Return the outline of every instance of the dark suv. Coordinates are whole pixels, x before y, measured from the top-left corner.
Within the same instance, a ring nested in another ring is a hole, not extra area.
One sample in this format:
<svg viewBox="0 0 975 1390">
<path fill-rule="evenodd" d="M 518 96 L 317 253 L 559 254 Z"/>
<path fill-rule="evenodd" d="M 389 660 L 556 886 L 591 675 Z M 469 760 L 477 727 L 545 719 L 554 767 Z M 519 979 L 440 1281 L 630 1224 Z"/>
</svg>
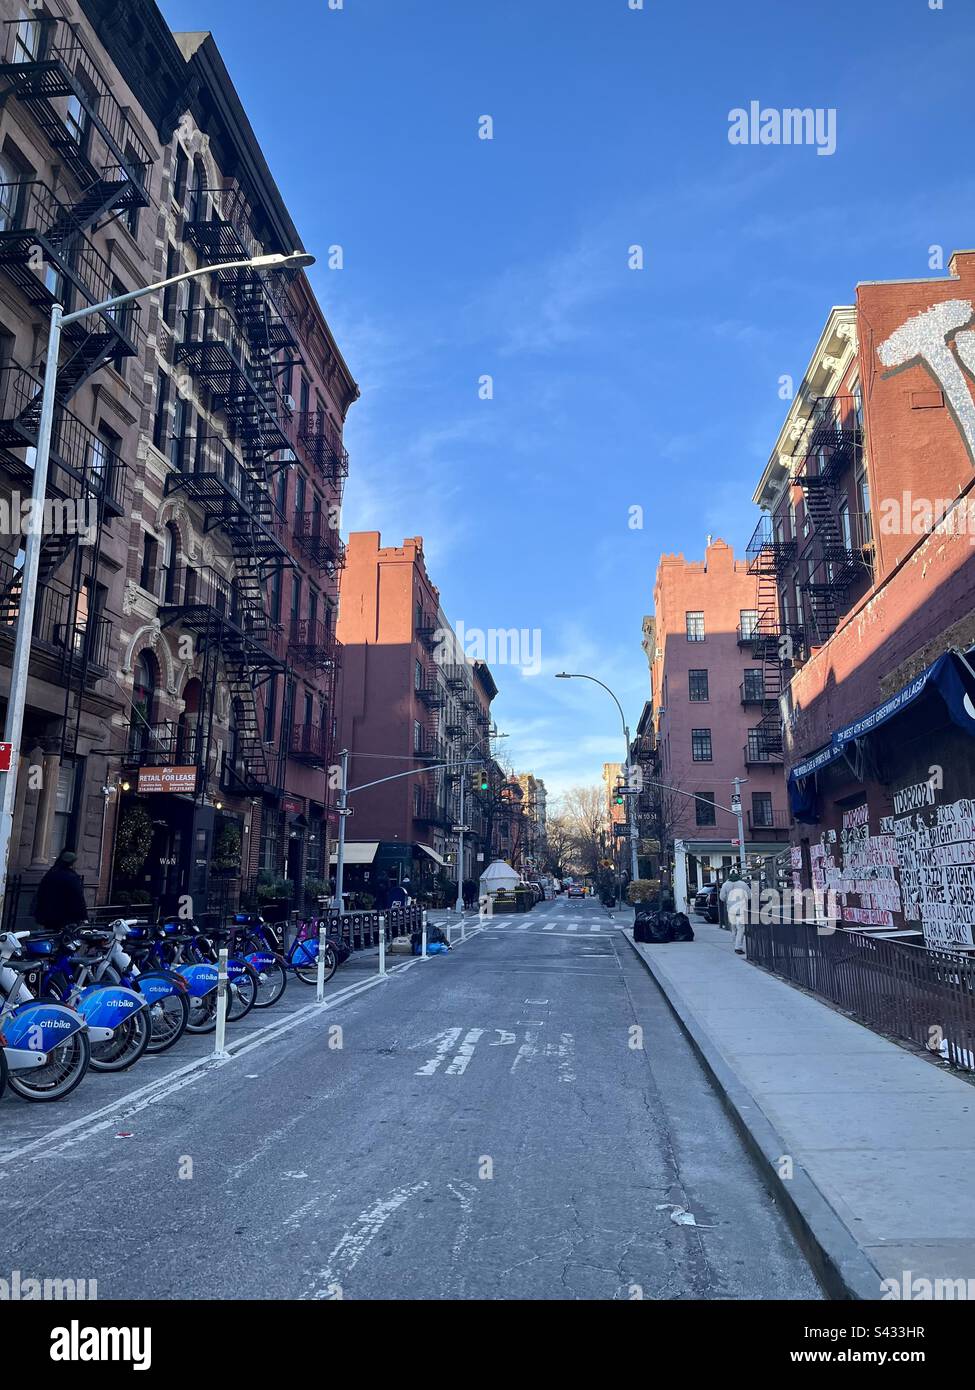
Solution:
<svg viewBox="0 0 975 1390">
<path fill-rule="evenodd" d="M 697 892 L 693 903 L 694 911 L 702 916 L 710 923 L 715 924 L 719 923 L 719 909 L 718 884 L 706 885 Z"/>
</svg>

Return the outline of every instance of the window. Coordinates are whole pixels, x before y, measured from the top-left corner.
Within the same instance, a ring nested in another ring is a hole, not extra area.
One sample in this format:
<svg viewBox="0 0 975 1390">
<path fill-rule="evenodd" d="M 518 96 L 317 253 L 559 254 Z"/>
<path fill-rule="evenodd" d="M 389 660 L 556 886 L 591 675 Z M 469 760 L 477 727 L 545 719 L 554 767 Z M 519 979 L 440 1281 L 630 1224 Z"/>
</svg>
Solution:
<svg viewBox="0 0 975 1390">
<path fill-rule="evenodd" d="M 768 792 L 752 792 L 752 823 L 754 827 L 771 828 L 774 823 L 774 817 L 772 803 L 772 794 Z"/>
<path fill-rule="evenodd" d="M 110 495 L 114 494 L 115 473 L 119 465 L 122 442 L 120 436 L 101 423 L 97 434 L 92 440 L 89 462 L 90 475 L 93 482 L 99 489 L 103 489 Z"/>
<path fill-rule="evenodd" d="M 173 201 L 180 207 L 184 205 L 187 187 L 189 165 L 187 156 L 181 146 L 177 145 L 176 149 L 173 176 L 173 184 L 172 193 Z"/>
<path fill-rule="evenodd" d="M 714 792 L 699 792 L 695 801 L 695 807 L 696 825 L 701 826 L 712 826 L 716 824 L 715 797 Z"/>
<path fill-rule="evenodd" d="M 151 654 L 144 652 L 139 655 L 135 664 L 133 692 L 130 722 L 130 748 L 135 749 L 145 749 L 149 746 L 150 731 L 154 718 L 156 686 L 155 671 Z"/>
<path fill-rule="evenodd" d="M 171 285 L 164 291 L 163 310 L 163 320 L 171 329 L 174 325 L 176 316 L 176 306 L 178 286 Z M 171 244 L 167 250 L 166 273 L 165 278 L 169 279 L 181 273 L 181 259 L 176 249 Z"/>
<path fill-rule="evenodd" d="M 855 424 L 858 429 L 863 430 L 863 411 L 862 390 L 859 380 L 853 384 L 852 392 L 854 403 L 854 414 Z"/>
<path fill-rule="evenodd" d="M 21 176 L 20 172 L 7 153 L 2 153 L 0 157 L 0 232 L 4 232 L 16 226 L 22 189 Z"/>
<path fill-rule="evenodd" d="M 422 748 L 422 724 L 418 721 L 414 721 L 414 738 L 413 742 L 414 752 L 419 752 Z"/>
<path fill-rule="evenodd" d="M 266 687 L 267 691 L 264 714 L 264 743 L 270 743 L 274 742 L 274 735 L 276 716 L 276 699 L 278 678 L 275 676 L 270 679 Z"/>
<path fill-rule="evenodd" d="M 306 480 L 304 476 L 299 473 L 296 478 L 295 497 L 295 513 L 299 516 L 303 515 L 305 510 L 306 490 Z"/>
<path fill-rule="evenodd" d="M 133 237 L 137 237 L 141 209 L 137 201 L 129 209 L 124 218 L 125 225 Z M 127 143 L 125 149 L 125 160 L 127 168 L 134 172 L 142 170 L 144 175 L 144 167 L 140 158 L 131 144 Z"/>
<path fill-rule="evenodd" d="M 279 567 L 274 572 L 271 583 L 271 591 L 270 614 L 273 623 L 280 623 L 282 600 L 282 571 Z"/>
<path fill-rule="evenodd" d="M 27 7 L 21 5 L 17 27 L 12 58 L 14 63 L 32 63 L 38 60 L 43 47 L 44 23 L 36 18 L 31 18 Z"/>
<path fill-rule="evenodd" d="M 168 374 L 160 369 L 157 380 L 154 422 L 152 439 L 155 447 L 162 450 L 166 427 L 170 382 Z"/>
<path fill-rule="evenodd" d="M 853 540 L 849 507 L 848 503 L 845 499 L 839 508 L 838 516 L 840 529 L 844 547 L 848 552 L 853 550 Z"/>
<path fill-rule="evenodd" d="M 302 376 L 300 384 L 300 390 L 299 405 L 302 415 L 307 415 L 309 410 L 310 398 L 310 389 L 309 384 L 306 378 Z"/>
<path fill-rule="evenodd" d="M 299 576 L 295 575 L 292 580 L 291 601 L 291 618 L 292 628 L 296 629 L 297 625 L 300 620 L 301 608 L 302 586 L 302 580 Z"/>
<path fill-rule="evenodd" d="M 743 694 L 745 699 L 751 701 L 761 701 L 764 697 L 764 677 L 762 669 L 750 668 L 743 671 Z"/>
<path fill-rule="evenodd" d="M 709 701 L 708 669 L 693 669 L 688 671 L 689 689 L 689 699 L 693 702 Z"/>
<path fill-rule="evenodd" d="M 687 640 L 699 642 L 705 640 L 704 612 L 686 612 L 686 632 Z"/>
<path fill-rule="evenodd" d="M 311 693 L 306 691 L 304 698 L 304 726 L 311 727 L 313 723 L 313 697 Z"/>
<path fill-rule="evenodd" d="M 72 92 L 68 97 L 64 123 L 70 139 L 82 150 L 86 150 L 90 121 L 89 108 L 98 108 L 100 96 L 80 65 L 75 67 L 74 78 L 84 93 L 86 98 L 84 102 Z"/>
<path fill-rule="evenodd" d="M 193 163 L 193 174 L 189 205 L 187 214 L 189 222 L 201 222 L 207 220 L 206 176 L 205 168 L 202 160 L 198 156 Z"/>
<path fill-rule="evenodd" d="M 287 470 L 282 468 L 278 474 L 277 481 L 277 508 L 282 517 L 287 516 Z"/>
<path fill-rule="evenodd" d="M 863 543 L 868 544 L 872 539 L 872 527 L 869 482 L 865 469 L 860 474 L 857 480 L 857 488 L 859 500 Z"/>
<path fill-rule="evenodd" d="M 802 628 L 804 624 L 803 597 L 802 589 L 800 584 L 797 580 L 794 587 L 795 611 L 797 625 Z"/>
<path fill-rule="evenodd" d="M 421 662 L 415 659 L 414 684 L 414 689 L 418 691 L 423 687 L 423 670 Z"/>
<path fill-rule="evenodd" d="M 158 543 L 149 531 L 144 531 L 143 536 L 143 547 L 140 578 L 140 584 L 143 589 L 154 593 L 154 587 L 158 550 Z"/>
<path fill-rule="evenodd" d="M 52 831 L 51 853 L 55 858 L 67 847 L 69 834 L 76 772 L 75 764 L 69 761 L 65 761 L 59 766 L 55 800 L 54 820 Z"/>
<path fill-rule="evenodd" d="M 740 627 L 742 638 L 749 638 L 753 636 L 757 627 L 758 621 L 758 614 L 757 610 L 740 610 Z"/>
<path fill-rule="evenodd" d="M 703 729 L 692 729 L 692 761 L 712 761 L 712 752 L 711 731 L 708 727 Z"/>
<path fill-rule="evenodd" d="M 181 472 L 183 467 L 188 418 L 188 406 L 186 400 L 177 394 L 174 404 L 168 454 L 172 467 Z"/>
<path fill-rule="evenodd" d="M 317 624 L 318 614 L 319 594 L 311 588 L 309 589 L 308 608 L 309 631 L 313 639 Z"/>
<path fill-rule="evenodd" d="M 161 590 L 163 602 L 169 604 L 175 603 L 176 585 L 178 573 L 178 541 L 174 526 L 170 523 L 165 530 L 162 553 L 162 564 L 161 568 L 162 578 Z"/>
</svg>

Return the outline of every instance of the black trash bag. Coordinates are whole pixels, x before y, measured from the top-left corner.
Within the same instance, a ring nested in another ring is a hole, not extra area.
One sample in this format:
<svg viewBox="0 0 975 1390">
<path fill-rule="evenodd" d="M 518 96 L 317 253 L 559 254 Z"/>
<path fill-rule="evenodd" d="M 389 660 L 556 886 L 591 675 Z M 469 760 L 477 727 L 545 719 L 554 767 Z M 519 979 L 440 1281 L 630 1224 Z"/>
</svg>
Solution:
<svg viewBox="0 0 975 1390">
<path fill-rule="evenodd" d="M 652 941 L 651 930 L 651 924 L 657 914 L 646 908 L 639 908 L 635 914 L 634 927 L 634 941 L 646 944 Z"/>
<path fill-rule="evenodd" d="M 694 933 L 688 917 L 682 911 L 672 914 L 673 926 L 673 940 L 680 942 L 689 942 L 694 940 Z"/>
<path fill-rule="evenodd" d="M 650 927 L 652 944 L 660 944 L 674 941 L 674 913 L 664 911 L 655 914 Z"/>
</svg>

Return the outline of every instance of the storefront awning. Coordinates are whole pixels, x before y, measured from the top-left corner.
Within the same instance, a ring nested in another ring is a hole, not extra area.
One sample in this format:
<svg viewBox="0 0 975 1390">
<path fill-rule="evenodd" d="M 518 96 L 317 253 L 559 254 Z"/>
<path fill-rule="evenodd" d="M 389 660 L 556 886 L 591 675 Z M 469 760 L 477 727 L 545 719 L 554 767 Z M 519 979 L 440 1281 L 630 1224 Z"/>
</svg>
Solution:
<svg viewBox="0 0 975 1390">
<path fill-rule="evenodd" d="M 788 778 L 790 804 L 794 817 L 799 820 L 815 820 L 815 794 L 811 785 L 801 785 L 822 768 L 840 759 L 850 744 L 870 734 L 907 709 L 929 690 L 935 690 L 943 698 L 950 720 L 975 737 L 975 679 L 965 660 L 956 652 L 949 650 L 885 702 L 834 733 L 830 744 L 792 768 Z"/>
<path fill-rule="evenodd" d="M 348 865 L 359 864 L 373 864 L 379 846 L 379 842 L 350 842 L 345 845 L 344 863 Z M 333 848 L 330 857 L 330 863 L 334 865 L 337 863 L 337 849 Z"/>
<path fill-rule="evenodd" d="M 416 848 L 422 851 L 440 866 L 446 866 L 446 860 L 436 851 L 427 845 L 417 842 Z"/>
</svg>

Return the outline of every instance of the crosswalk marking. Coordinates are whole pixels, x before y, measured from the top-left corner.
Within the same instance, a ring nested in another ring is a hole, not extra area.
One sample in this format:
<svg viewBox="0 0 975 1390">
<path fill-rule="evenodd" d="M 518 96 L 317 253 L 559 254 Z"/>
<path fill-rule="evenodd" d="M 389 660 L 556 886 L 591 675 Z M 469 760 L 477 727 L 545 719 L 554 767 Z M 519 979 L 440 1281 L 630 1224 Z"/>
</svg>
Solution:
<svg viewBox="0 0 975 1390">
<path fill-rule="evenodd" d="M 569 932 L 577 932 L 579 929 L 577 925 L 571 925 L 567 928 Z"/>
<path fill-rule="evenodd" d="M 524 924 L 518 924 L 517 929 L 521 931 L 528 931 L 528 924 L 526 923 Z"/>
<path fill-rule="evenodd" d="M 601 929 L 599 925 L 590 927 L 590 932 L 600 932 Z"/>
<path fill-rule="evenodd" d="M 550 925 L 546 925 L 543 927 L 543 931 L 554 931 L 554 924 Z"/>
</svg>

